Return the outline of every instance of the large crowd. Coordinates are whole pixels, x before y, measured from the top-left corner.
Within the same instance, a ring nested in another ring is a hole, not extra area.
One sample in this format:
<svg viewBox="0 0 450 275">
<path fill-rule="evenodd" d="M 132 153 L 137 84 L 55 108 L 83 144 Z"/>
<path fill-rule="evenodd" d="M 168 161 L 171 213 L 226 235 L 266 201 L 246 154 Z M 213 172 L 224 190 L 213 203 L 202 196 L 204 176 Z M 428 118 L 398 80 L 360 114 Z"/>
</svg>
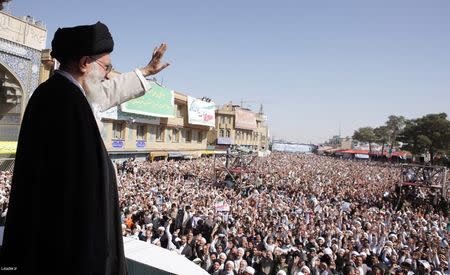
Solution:
<svg viewBox="0 0 450 275">
<path fill-rule="evenodd" d="M 445 213 L 426 199 L 428 190 L 419 191 L 417 199 L 399 201 L 396 185 L 401 179 L 401 167 L 394 165 L 381 165 L 375 162 L 345 160 L 321 156 L 275 153 L 268 157 L 256 159 L 244 169 L 234 185 L 220 184 L 225 173 L 215 175 L 215 168 L 224 166 L 225 158 L 202 158 L 183 161 L 140 162 L 131 160 L 117 163 L 119 196 L 123 235 L 163 247 L 188 258 L 212 274 L 270 274 L 283 275 L 312 274 L 316 275 L 339 274 L 363 275 L 370 274 L 434 274 L 441 275 L 449 272 L 448 221 Z M 0 177 L 0 206 L 4 216 L 10 185 L 11 173 L 1 172 Z"/>
</svg>

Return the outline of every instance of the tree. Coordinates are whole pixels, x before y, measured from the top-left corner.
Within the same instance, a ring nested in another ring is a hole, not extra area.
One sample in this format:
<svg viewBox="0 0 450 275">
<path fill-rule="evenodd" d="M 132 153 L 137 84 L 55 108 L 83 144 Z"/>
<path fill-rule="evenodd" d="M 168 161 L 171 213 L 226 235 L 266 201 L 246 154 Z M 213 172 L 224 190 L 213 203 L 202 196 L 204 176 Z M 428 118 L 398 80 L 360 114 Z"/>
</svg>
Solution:
<svg viewBox="0 0 450 275">
<path fill-rule="evenodd" d="M 424 154 L 428 153 L 430 156 L 430 161 L 433 162 L 435 157 L 438 153 L 444 154 L 450 150 L 450 122 L 447 118 L 447 114 L 443 113 L 431 114 L 426 115 L 421 118 L 406 121 L 406 125 L 401 136 L 401 141 L 405 142 L 403 148 L 415 154 Z"/>
<path fill-rule="evenodd" d="M 394 146 L 397 142 L 399 136 L 403 130 L 405 126 L 406 119 L 402 116 L 398 116 L 392 115 L 388 117 L 388 121 L 385 123 L 386 125 L 389 137 L 390 145 L 391 152 Z"/>
<path fill-rule="evenodd" d="M 375 130 L 371 127 L 362 127 L 355 131 L 353 135 L 353 139 L 361 142 L 365 142 L 369 143 L 369 152 L 373 151 L 372 150 L 371 146 L 372 142 L 376 141 L 376 137 L 374 131 Z"/>
<path fill-rule="evenodd" d="M 374 132 L 376 139 L 376 141 L 382 144 L 382 149 L 381 153 L 383 156 L 385 145 L 390 139 L 390 134 L 389 130 L 387 126 L 379 126 L 372 131 Z"/>
</svg>

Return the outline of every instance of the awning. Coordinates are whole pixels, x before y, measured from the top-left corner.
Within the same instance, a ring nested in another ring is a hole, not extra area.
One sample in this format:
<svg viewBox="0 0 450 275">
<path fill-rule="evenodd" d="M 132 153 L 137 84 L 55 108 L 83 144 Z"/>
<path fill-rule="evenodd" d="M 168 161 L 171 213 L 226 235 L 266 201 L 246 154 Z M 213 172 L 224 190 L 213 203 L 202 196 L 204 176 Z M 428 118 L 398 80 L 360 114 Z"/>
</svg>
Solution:
<svg viewBox="0 0 450 275">
<path fill-rule="evenodd" d="M 205 150 L 207 151 L 202 151 L 201 154 L 206 155 L 211 155 L 215 154 L 215 151 L 213 150 Z"/>
<path fill-rule="evenodd" d="M 227 154 L 227 151 L 223 151 L 217 150 L 213 152 L 216 154 Z"/>
<path fill-rule="evenodd" d="M 217 144 L 220 145 L 229 145 L 233 144 L 233 142 L 232 138 L 226 137 L 219 137 L 217 140 Z"/>
<path fill-rule="evenodd" d="M 169 158 L 180 158 L 184 157 L 184 154 L 180 152 L 169 152 L 168 155 Z"/>
<path fill-rule="evenodd" d="M 364 159 L 369 159 L 369 155 L 367 154 L 355 154 L 355 158 Z"/>
<path fill-rule="evenodd" d="M 3 141 L 1 142 L 0 143 L 0 154 L 14 154 L 16 153 L 17 143 L 16 141 Z"/>
<path fill-rule="evenodd" d="M 167 152 L 151 152 L 150 155 L 152 158 L 155 157 L 166 157 L 168 156 Z"/>
</svg>

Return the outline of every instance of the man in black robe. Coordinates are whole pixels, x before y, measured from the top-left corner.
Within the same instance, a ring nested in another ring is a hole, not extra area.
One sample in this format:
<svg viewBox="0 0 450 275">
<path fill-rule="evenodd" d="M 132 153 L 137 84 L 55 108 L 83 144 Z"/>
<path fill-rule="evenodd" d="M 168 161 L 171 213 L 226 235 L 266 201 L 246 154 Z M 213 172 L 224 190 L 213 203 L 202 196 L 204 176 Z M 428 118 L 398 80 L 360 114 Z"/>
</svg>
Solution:
<svg viewBox="0 0 450 275">
<path fill-rule="evenodd" d="M 165 43 L 156 49 L 149 64 L 141 69 L 108 80 L 112 66 L 110 55 L 114 43 L 106 25 L 99 22 L 93 25 L 57 29 L 52 44 L 52 56 L 60 62 L 60 70 L 35 90 L 29 101 L 24 114 L 19 137 L 10 199 L 3 243 L 0 254 L 0 266 L 2 270 L 15 271 L 21 274 L 127 274 L 123 247 L 115 170 L 106 150 L 99 129 L 100 123 L 97 112 L 144 94 L 148 89 L 145 76 L 155 74 L 169 65 L 159 63 L 166 49 Z"/>
</svg>

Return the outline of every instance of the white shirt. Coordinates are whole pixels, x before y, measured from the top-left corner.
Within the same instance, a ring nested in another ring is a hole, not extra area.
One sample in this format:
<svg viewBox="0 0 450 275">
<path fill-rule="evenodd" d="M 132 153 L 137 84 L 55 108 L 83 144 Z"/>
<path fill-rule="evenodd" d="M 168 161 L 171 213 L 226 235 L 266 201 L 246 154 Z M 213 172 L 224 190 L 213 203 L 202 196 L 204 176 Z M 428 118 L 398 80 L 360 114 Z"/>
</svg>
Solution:
<svg viewBox="0 0 450 275">
<path fill-rule="evenodd" d="M 176 251 L 180 254 L 182 254 L 183 249 L 186 247 L 186 244 L 182 245 L 181 244 L 179 249 L 176 249 Z"/>
</svg>

